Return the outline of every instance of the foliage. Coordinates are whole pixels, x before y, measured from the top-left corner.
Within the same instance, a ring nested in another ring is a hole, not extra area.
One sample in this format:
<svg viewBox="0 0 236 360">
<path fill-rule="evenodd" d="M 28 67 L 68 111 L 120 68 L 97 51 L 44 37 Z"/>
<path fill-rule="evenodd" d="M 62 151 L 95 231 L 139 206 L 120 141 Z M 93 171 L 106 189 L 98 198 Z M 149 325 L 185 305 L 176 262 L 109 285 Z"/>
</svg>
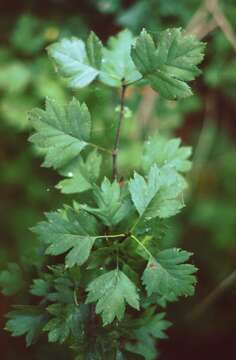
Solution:
<svg viewBox="0 0 236 360">
<path fill-rule="evenodd" d="M 45 159 L 41 166 L 57 170 L 60 175 L 70 177 L 57 185 L 63 193 L 73 193 L 73 203 L 46 214 L 46 220 L 39 223 L 32 229 L 37 235 L 41 250 L 48 268 L 41 268 L 40 277 L 34 280 L 30 292 L 40 298 L 38 305 L 18 307 L 9 313 L 6 328 L 14 336 L 26 335 L 27 345 L 33 343 L 41 333 L 47 333 L 49 342 L 65 343 L 73 350 L 78 359 L 101 358 L 128 359 L 138 354 L 148 360 L 156 357 L 155 341 L 166 337 L 165 331 L 170 324 L 159 311 L 159 302 L 175 301 L 181 296 L 193 295 L 194 291 L 196 267 L 187 262 L 191 254 L 186 251 L 167 247 L 159 251 L 156 229 L 161 222 L 177 214 L 184 207 L 183 194 L 187 184 L 183 174 L 190 169 L 189 157 L 192 151 L 187 147 L 181 147 L 178 139 L 171 140 L 155 135 L 143 147 L 144 166 L 130 178 L 122 178 L 117 161 L 122 124 L 125 116 L 125 95 L 128 87 L 140 81 L 140 87 L 146 81 L 166 99 L 176 99 L 191 95 L 190 87 L 186 82 L 194 79 L 199 73 L 197 66 L 203 57 L 203 44 L 190 36 L 183 35 L 179 29 L 169 29 L 156 36 L 161 38 L 157 49 L 155 44 L 156 38 L 144 29 L 135 41 L 130 31 L 126 30 L 109 39 L 105 46 L 95 34 L 91 32 L 86 42 L 76 38 L 61 40 L 48 48 L 48 52 L 58 72 L 72 89 L 79 89 L 95 82 L 119 89 L 121 94 L 118 121 L 113 149 L 101 147 L 95 139 L 92 117 L 87 106 L 74 97 L 68 104 L 62 106 L 57 100 L 47 99 L 45 110 L 35 109 L 29 113 L 29 121 L 35 132 L 30 138 L 36 149 Z M 108 158 L 113 158 L 111 180 L 108 172 L 100 177 L 100 164 Z M 152 225 L 146 238 L 144 220 Z M 82 200 L 81 192 L 89 191 L 86 200 Z M 158 232 L 161 238 L 164 232 Z M 154 302 L 152 294 L 157 296 Z"/>
</svg>

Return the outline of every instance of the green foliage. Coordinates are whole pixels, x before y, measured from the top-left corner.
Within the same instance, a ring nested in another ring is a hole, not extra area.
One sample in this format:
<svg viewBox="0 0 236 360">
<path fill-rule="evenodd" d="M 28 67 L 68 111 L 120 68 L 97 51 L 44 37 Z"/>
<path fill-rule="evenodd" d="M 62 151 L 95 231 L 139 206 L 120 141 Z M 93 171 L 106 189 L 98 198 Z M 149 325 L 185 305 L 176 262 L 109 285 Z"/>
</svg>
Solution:
<svg viewBox="0 0 236 360">
<path fill-rule="evenodd" d="M 45 315 L 43 311 L 37 306 L 17 306 L 16 309 L 7 314 L 8 319 L 5 329 L 11 332 L 13 336 L 17 336 L 26 335 L 26 342 L 27 346 L 32 345 L 36 341 L 44 326 L 46 322 Z"/>
<path fill-rule="evenodd" d="M 86 46 L 83 41 L 75 38 L 70 39 L 72 40 L 63 39 L 58 43 L 51 45 L 48 49 L 49 56 L 53 59 L 57 67 L 56 68 L 63 77 L 67 79 L 70 87 L 75 89 L 83 87 L 91 83 L 98 75 L 101 64 L 101 56 L 102 46 L 100 41 L 93 32 L 89 36 Z"/>
<path fill-rule="evenodd" d="M 75 98 L 66 106 L 60 106 L 53 100 L 48 99 L 46 103 L 46 110 L 36 109 L 31 111 L 30 116 L 30 121 L 37 132 L 30 137 L 30 141 L 46 152 L 45 160 L 43 166 L 47 167 L 60 168 L 67 165 L 79 155 L 81 151 L 85 148 L 90 137 L 91 125 L 90 115 L 86 105 L 84 104 L 81 105 Z"/>
<path fill-rule="evenodd" d="M 75 265 L 82 265 L 88 258 L 93 245 L 98 236 L 94 236 L 96 233 L 96 221 L 94 217 L 81 211 L 77 214 L 72 208 L 66 208 L 65 213 L 61 212 L 54 212 L 46 214 L 47 216 L 48 222 L 41 222 L 33 229 L 39 236 L 41 240 L 47 245 L 46 254 L 55 255 L 59 255 L 68 252 L 66 256 L 65 263 L 67 267 L 71 267 Z"/>
<path fill-rule="evenodd" d="M 98 153 L 96 149 L 90 152 L 86 158 L 86 160 L 83 160 L 82 156 L 72 161 L 66 166 L 60 170 L 61 175 L 68 177 L 68 179 L 63 180 L 58 183 L 56 187 L 61 190 L 62 193 L 68 194 L 82 192 L 92 189 L 94 184 L 95 184 L 99 177 L 102 160 L 102 156 Z"/>
<path fill-rule="evenodd" d="M 199 73 L 197 66 L 202 59 L 203 45 L 193 38 L 184 36 L 179 29 L 171 29 L 156 35 L 155 40 L 144 30 L 135 41 L 131 32 L 125 30 L 108 40 L 105 47 L 95 34 L 91 32 L 86 43 L 79 38 L 63 39 L 49 46 L 48 52 L 59 73 L 74 90 L 84 87 L 97 80 L 106 85 L 119 88 L 121 95 L 117 128 L 113 148 L 108 139 L 109 148 L 100 147 L 95 131 L 94 110 L 90 113 L 86 105 L 75 98 L 66 105 L 48 98 L 45 110 L 35 109 L 30 112 L 29 120 L 35 132 L 29 139 L 44 158 L 43 167 L 53 167 L 63 179 L 55 186 L 66 194 L 73 194 L 73 205 L 65 205 L 59 210 L 46 213 L 46 220 L 38 223 L 32 230 L 37 236 L 41 253 L 47 266 L 42 267 L 38 278 L 34 279 L 29 292 L 37 299 L 38 305 L 21 307 L 10 313 L 6 328 L 15 336 L 26 335 L 27 345 L 33 343 L 40 333 L 48 333 L 48 342 L 64 343 L 73 350 L 78 359 L 131 359 L 137 356 L 150 360 L 156 357 L 155 340 L 166 338 L 165 331 L 170 325 L 158 308 L 168 301 L 175 301 L 182 295 L 192 295 L 194 291 L 196 267 L 187 263 L 191 254 L 186 251 L 159 245 L 159 241 L 163 240 L 166 219 L 177 214 L 184 207 L 183 194 L 187 184 L 184 175 L 190 168 L 190 148 L 181 146 L 179 139 L 168 140 L 158 134 L 144 144 L 142 174 L 135 172 L 131 179 L 121 176 L 117 160 L 122 122 L 126 112 L 124 104 L 128 86 L 144 78 L 166 99 L 177 99 L 192 94 L 186 82 L 194 79 Z M 109 172 L 108 159 L 113 160 L 111 180 Z M 102 134 L 106 137 L 109 131 Z"/>
<path fill-rule="evenodd" d="M 134 325 L 134 334 L 135 344 L 129 343 L 126 348 L 130 351 L 137 354 L 143 356 L 146 360 L 150 360 L 155 359 L 156 355 L 156 350 L 155 345 L 156 339 L 164 339 L 167 337 L 165 331 L 170 327 L 171 323 L 164 319 L 166 313 L 153 314 L 153 309 L 149 309 L 152 310 L 148 312 L 144 318 L 143 324 L 136 327 Z"/>
<path fill-rule="evenodd" d="M 160 168 L 167 165 L 174 169 L 178 172 L 188 172 L 191 168 L 191 163 L 189 160 L 191 153 L 191 147 L 184 146 L 180 147 L 181 140 L 177 138 L 167 141 L 167 139 L 163 138 L 159 134 L 150 138 L 145 142 L 144 146 L 144 150 L 142 160 L 142 167 L 146 173 L 155 162 Z"/>
<path fill-rule="evenodd" d="M 89 303 L 93 302 L 97 302 L 96 309 L 97 314 L 102 314 L 103 324 L 106 325 L 110 323 L 117 317 L 118 320 L 120 320 L 124 317 L 125 307 L 125 301 L 132 307 L 139 310 L 139 297 L 135 286 L 129 278 L 120 270 L 116 269 L 98 277 L 89 284 L 87 290 L 89 293 L 86 302 Z"/>
<path fill-rule="evenodd" d="M 0 272 L 0 286 L 2 289 L 2 293 L 5 295 L 10 296 L 15 294 L 19 292 L 21 289 L 23 285 L 23 276 L 22 271 L 18 264 L 14 263 L 8 263 L 7 267 L 8 268 Z"/>
<path fill-rule="evenodd" d="M 127 192 L 125 188 L 121 189 L 118 182 L 114 181 L 112 184 L 109 179 L 105 178 L 102 183 L 100 188 L 95 185 L 94 188 L 94 195 L 95 201 L 98 207 L 99 208 L 92 208 L 86 205 L 81 206 L 88 212 L 93 214 L 100 218 L 105 225 L 110 226 L 118 224 L 121 221 L 127 216 L 128 216 L 131 211 L 131 204 Z"/>
<path fill-rule="evenodd" d="M 182 194 L 186 186 L 185 180 L 175 171 L 172 168 L 168 167 L 159 168 L 154 164 L 148 173 L 147 182 L 144 177 L 136 173 L 134 175 L 134 179 L 130 180 L 129 185 L 131 196 L 139 215 L 149 219 L 157 217 L 166 218 L 174 215 L 179 212 L 184 205 L 180 195 Z"/>
<path fill-rule="evenodd" d="M 173 100 L 186 97 L 192 94 L 192 92 L 187 82 L 193 80 L 199 73 L 197 66 L 203 59 L 203 54 L 204 44 L 200 42 L 192 36 L 183 36 L 181 33 L 181 29 L 173 29 L 169 30 L 165 30 L 154 40 L 150 34 L 143 30 L 137 39 L 132 50 L 132 59 L 140 72 L 150 83 L 154 90 L 159 92 L 164 97 L 168 99 Z"/>
<path fill-rule="evenodd" d="M 197 270 L 193 265 L 184 263 L 190 259 L 188 258 L 192 255 L 186 251 L 174 248 L 172 249 L 167 249 L 159 252 L 156 258 L 150 258 L 147 266 L 143 274 L 142 279 L 148 293 L 148 295 L 152 295 L 153 292 L 156 292 L 165 297 L 173 294 L 176 297 L 182 296 L 193 295 L 194 291 L 194 286 L 196 282 L 196 277 L 193 275 Z"/>
</svg>

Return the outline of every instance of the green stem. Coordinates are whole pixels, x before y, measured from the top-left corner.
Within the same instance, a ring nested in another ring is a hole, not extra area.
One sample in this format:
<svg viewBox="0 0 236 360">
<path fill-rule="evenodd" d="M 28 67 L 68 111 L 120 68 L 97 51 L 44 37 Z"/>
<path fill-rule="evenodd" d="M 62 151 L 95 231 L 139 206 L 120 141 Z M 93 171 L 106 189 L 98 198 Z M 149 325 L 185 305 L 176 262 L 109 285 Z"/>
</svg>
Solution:
<svg viewBox="0 0 236 360">
<path fill-rule="evenodd" d="M 91 143 L 88 143 L 86 144 L 97 149 L 104 152 L 108 153 L 110 156 L 112 153 L 112 151 L 110 150 L 95 144 Z"/>
<path fill-rule="evenodd" d="M 135 223 L 133 225 L 130 230 L 131 234 L 135 229 L 136 227 L 139 223 L 142 218 L 142 216 L 139 216 Z"/>
<path fill-rule="evenodd" d="M 149 257 L 153 258 L 152 254 L 150 252 L 143 244 L 139 239 L 132 234 L 131 237 L 133 239 L 138 243 L 149 256 Z"/>
<path fill-rule="evenodd" d="M 124 234 L 116 234 L 112 235 L 107 235 L 97 236 L 100 238 L 112 238 L 123 237 L 127 236 Z"/>
</svg>

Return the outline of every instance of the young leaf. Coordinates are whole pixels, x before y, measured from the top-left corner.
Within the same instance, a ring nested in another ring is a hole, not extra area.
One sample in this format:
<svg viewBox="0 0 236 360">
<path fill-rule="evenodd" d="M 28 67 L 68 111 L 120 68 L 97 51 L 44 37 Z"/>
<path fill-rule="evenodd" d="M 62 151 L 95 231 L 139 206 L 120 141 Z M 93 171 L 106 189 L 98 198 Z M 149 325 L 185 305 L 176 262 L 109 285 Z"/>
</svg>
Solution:
<svg viewBox="0 0 236 360">
<path fill-rule="evenodd" d="M 43 166 L 57 169 L 67 165 L 71 161 L 77 157 L 84 148 L 85 148 L 90 137 L 91 127 L 91 121 L 89 112 L 87 106 L 84 104 L 80 105 L 79 101 L 74 98 L 67 106 L 60 106 L 55 101 L 47 99 L 46 104 L 46 110 L 35 109 L 30 112 L 30 119 L 31 123 L 37 132 L 31 136 L 30 139 L 34 144 L 45 151 L 45 159 Z"/>
<path fill-rule="evenodd" d="M 84 87 L 91 83 L 98 75 L 101 62 L 102 44 L 95 34 L 91 33 L 88 39 L 86 46 L 83 41 L 74 37 L 70 39 L 63 39 L 60 41 L 49 46 L 48 49 L 48 54 L 52 59 L 54 63 L 59 74 L 66 79 L 70 87 L 76 89 Z"/>
<path fill-rule="evenodd" d="M 65 262 L 67 267 L 71 267 L 75 265 L 82 265 L 88 258 L 95 240 L 100 236 L 95 236 L 96 222 L 93 216 L 81 211 L 77 214 L 73 209 L 67 207 L 66 215 L 62 212 L 55 212 L 47 213 L 46 216 L 48 220 L 40 223 L 32 229 L 47 246 L 46 254 L 55 255 L 59 255 L 67 252 Z"/>
<path fill-rule="evenodd" d="M 60 174 L 68 177 L 68 179 L 63 180 L 58 183 L 56 187 L 62 191 L 60 192 L 67 194 L 78 193 L 86 191 L 92 188 L 93 185 L 99 176 L 102 159 L 101 155 L 95 150 L 87 155 L 86 160 L 83 160 L 82 155 L 79 159 L 74 159 L 69 165 L 60 170 Z"/>
<path fill-rule="evenodd" d="M 47 317 L 45 313 L 37 306 L 15 306 L 16 310 L 10 312 L 7 315 L 8 320 L 5 326 L 5 330 L 10 331 L 12 336 L 17 336 L 26 335 L 26 342 L 27 346 L 29 346 L 37 341 L 38 337 L 40 334 L 44 326 L 47 321 Z"/>
<path fill-rule="evenodd" d="M 2 289 L 2 293 L 7 296 L 11 296 L 19 292 L 21 289 L 23 285 L 23 276 L 21 268 L 15 263 L 11 263 L 7 264 L 7 269 L 1 271 L 0 274 L 0 286 Z"/>
<path fill-rule="evenodd" d="M 141 78 L 141 74 L 137 70 L 131 58 L 130 53 L 131 49 L 131 45 L 134 39 L 132 33 L 128 30 L 122 30 L 118 35 L 114 37 L 110 37 L 107 46 L 107 48 L 103 47 L 103 56 L 101 72 L 100 76 L 100 80 L 104 83 L 110 86 L 120 87 L 123 82 L 126 83 L 132 82 Z"/>
<path fill-rule="evenodd" d="M 140 216 L 143 216 L 148 219 L 157 217 L 162 218 L 166 218 L 175 215 L 184 206 L 179 196 L 182 193 L 186 186 L 184 179 L 174 170 L 169 167 L 158 168 L 154 163 L 150 170 L 147 179 L 136 173 L 134 175 L 134 179 L 130 180 L 129 185 L 129 190 L 131 194 L 132 200 Z"/>
<path fill-rule="evenodd" d="M 100 276 L 91 282 L 87 287 L 88 295 L 86 302 L 88 303 L 97 302 L 96 307 L 96 313 L 99 314 L 101 313 L 104 326 L 110 323 L 117 317 L 118 321 L 123 318 L 125 310 L 125 304 L 126 302 L 132 307 L 138 310 L 139 308 L 139 298 L 136 287 L 126 275 L 120 270 L 116 269 L 108 272 Z"/>
<path fill-rule="evenodd" d="M 191 154 L 191 147 L 184 146 L 180 146 L 181 142 L 180 138 L 176 138 L 169 140 L 157 134 L 144 143 L 144 150 L 142 160 L 142 164 L 144 172 L 148 172 L 153 164 L 157 164 L 158 167 L 166 166 L 167 165 L 174 169 L 178 172 L 186 172 L 190 170 L 191 166 L 191 162 L 189 158 Z"/>
<path fill-rule="evenodd" d="M 94 194 L 95 200 L 99 208 L 93 208 L 86 205 L 81 205 L 81 209 L 82 208 L 91 213 L 95 215 L 101 219 L 105 225 L 110 226 L 118 224 L 121 221 L 131 212 L 132 205 L 128 197 L 125 189 L 121 189 L 117 181 L 114 181 L 112 184 L 106 177 L 102 183 L 101 188 L 94 186 Z"/>
<path fill-rule="evenodd" d="M 149 33 L 144 29 L 138 37 L 132 49 L 131 54 L 133 60 L 137 68 L 143 76 L 147 79 L 154 90 L 160 93 L 160 95 L 170 100 L 174 100 L 186 97 L 192 94 L 192 91 L 186 81 L 194 80 L 200 73 L 197 65 L 202 61 L 203 57 L 204 44 L 196 39 L 195 37 L 187 35 L 183 35 L 181 29 L 177 28 L 173 28 L 161 32 L 155 41 Z"/>
<path fill-rule="evenodd" d="M 149 297 L 153 293 L 157 293 L 163 296 L 168 296 L 172 294 L 177 297 L 182 296 L 188 296 L 193 295 L 194 291 L 194 286 L 196 283 L 196 278 L 193 274 L 197 271 L 196 267 L 190 264 L 186 264 L 192 254 L 186 251 L 174 248 L 161 251 L 156 258 L 150 258 L 147 266 L 143 274 L 142 279 L 147 291 Z"/>
</svg>

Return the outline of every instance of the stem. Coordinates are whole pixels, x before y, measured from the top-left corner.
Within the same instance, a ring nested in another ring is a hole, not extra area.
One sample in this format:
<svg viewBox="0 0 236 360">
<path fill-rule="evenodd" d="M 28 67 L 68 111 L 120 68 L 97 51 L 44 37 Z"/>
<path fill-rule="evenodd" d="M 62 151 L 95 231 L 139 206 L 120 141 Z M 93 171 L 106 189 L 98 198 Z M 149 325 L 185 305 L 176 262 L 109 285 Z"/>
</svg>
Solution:
<svg viewBox="0 0 236 360">
<path fill-rule="evenodd" d="M 98 236 L 98 238 L 112 238 L 123 237 L 127 236 L 124 234 L 116 234 L 112 235 L 106 235 Z"/>
<path fill-rule="evenodd" d="M 77 291 L 76 293 L 77 289 L 75 287 L 74 289 L 73 295 L 74 299 L 74 302 L 76 306 L 79 306 L 79 303 L 77 297 Z"/>
<path fill-rule="evenodd" d="M 141 241 L 132 234 L 131 237 L 133 239 L 140 245 L 149 256 L 149 257 L 153 258 L 153 257 L 149 250 L 145 247 Z"/>
<path fill-rule="evenodd" d="M 130 230 L 131 234 L 135 229 L 137 225 L 138 225 L 142 218 L 142 216 L 139 216 L 133 225 Z"/>
<path fill-rule="evenodd" d="M 120 110 L 118 124 L 116 133 L 114 146 L 112 152 L 112 178 L 113 180 L 117 179 L 118 173 L 117 158 L 119 147 L 120 138 L 121 132 L 121 128 L 124 116 L 124 103 L 126 87 L 127 87 L 124 83 L 123 81 L 122 84 L 121 93 L 120 106 Z"/>
<path fill-rule="evenodd" d="M 95 148 L 101 151 L 105 152 L 109 154 L 112 154 L 112 151 L 110 150 L 95 144 L 91 143 L 87 143 L 87 145 Z"/>
<path fill-rule="evenodd" d="M 125 86 L 129 86 L 132 85 L 137 82 L 143 79 L 143 76 L 141 76 L 141 77 L 135 80 L 125 84 Z"/>
</svg>

